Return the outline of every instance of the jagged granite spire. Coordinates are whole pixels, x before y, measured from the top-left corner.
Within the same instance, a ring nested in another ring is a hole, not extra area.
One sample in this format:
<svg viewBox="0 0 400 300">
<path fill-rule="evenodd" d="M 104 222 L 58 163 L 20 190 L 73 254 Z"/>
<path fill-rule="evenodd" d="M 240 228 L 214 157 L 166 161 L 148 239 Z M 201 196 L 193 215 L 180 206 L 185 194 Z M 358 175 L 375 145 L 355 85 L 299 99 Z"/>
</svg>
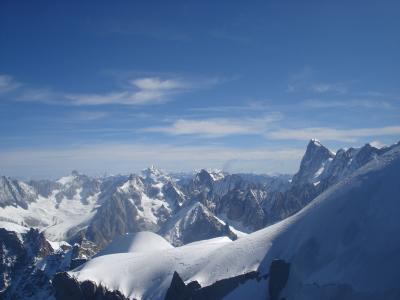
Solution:
<svg viewBox="0 0 400 300">
<path fill-rule="evenodd" d="M 296 184 L 299 183 L 312 183 L 318 181 L 318 178 L 322 173 L 324 169 L 327 165 L 335 156 L 329 149 L 324 146 L 316 139 L 312 139 L 308 144 L 305 154 L 302 158 L 299 171 L 293 176 L 292 182 Z"/>
</svg>

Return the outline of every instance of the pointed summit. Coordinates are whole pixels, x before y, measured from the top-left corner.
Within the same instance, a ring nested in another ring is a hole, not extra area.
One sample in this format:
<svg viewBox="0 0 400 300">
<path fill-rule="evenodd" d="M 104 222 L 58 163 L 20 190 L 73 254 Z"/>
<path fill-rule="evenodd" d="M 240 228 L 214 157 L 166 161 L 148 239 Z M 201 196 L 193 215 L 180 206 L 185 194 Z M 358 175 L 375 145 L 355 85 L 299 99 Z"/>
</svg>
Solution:
<svg viewBox="0 0 400 300">
<path fill-rule="evenodd" d="M 76 170 L 72 170 L 71 175 L 74 176 L 78 176 L 81 174 Z"/>
<path fill-rule="evenodd" d="M 294 176 L 292 182 L 297 183 L 307 183 L 305 182 L 313 183 L 318 181 L 320 176 L 329 162 L 335 157 L 335 154 L 330 151 L 329 149 L 322 145 L 319 141 L 315 139 L 311 139 L 307 146 L 306 151 L 301 161 L 300 168 L 298 172 Z"/>
<path fill-rule="evenodd" d="M 199 173 L 196 174 L 195 179 L 198 183 L 208 185 L 210 185 L 211 187 L 213 180 L 214 182 L 213 178 L 210 173 L 206 170 L 205 169 L 201 169 Z"/>
<path fill-rule="evenodd" d="M 154 183 L 158 183 L 161 182 L 165 183 L 171 180 L 170 176 L 162 170 L 158 168 L 153 165 L 152 165 L 146 169 L 142 170 L 141 175 L 141 176 L 144 180 L 149 181 Z"/>
<path fill-rule="evenodd" d="M 142 171 L 143 176 L 148 177 L 156 176 L 157 177 L 165 174 L 164 173 L 164 172 L 157 168 L 153 165 L 151 165 L 151 166 L 143 170 Z"/>
<path fill-rule="evenodd" d="M 310 140 L 309 145 L 312 144 L 318 147 L 321 147 L 322 145 L 320 141 L 318 139 L 314 138 Z"/>
</svg>

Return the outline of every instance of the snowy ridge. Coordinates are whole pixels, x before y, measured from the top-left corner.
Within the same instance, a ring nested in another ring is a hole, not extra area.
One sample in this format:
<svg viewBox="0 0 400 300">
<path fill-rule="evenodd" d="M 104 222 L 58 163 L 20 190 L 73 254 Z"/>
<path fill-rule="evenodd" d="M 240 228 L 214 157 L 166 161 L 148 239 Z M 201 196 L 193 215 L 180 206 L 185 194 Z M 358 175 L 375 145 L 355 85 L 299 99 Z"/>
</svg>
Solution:
<svg viewBox="0 0 400 300">
<path fill-rule="evenodd" d="M 29 228 L 13 223 L 9 222 L 0 221 L 0 228 L 2 228 L 8 231 L 11 231 L 17 233 L 20 238 L 21 236 L 21 234 L 23 234 L 27 233 L 28 230 L 29 232 Z"/>
<path fill-rule="evenodd" d="M 120 253 L 142 253 L 151 252 L 169 249 L 173 249 L 173 246 L 160 236 L 152 232 L 140 232 L 133 234 L 128 234 L 120 236 L 113 241 L 98 253 L 96 257 L 100 256 L 113 254 Z"/>
</svg>

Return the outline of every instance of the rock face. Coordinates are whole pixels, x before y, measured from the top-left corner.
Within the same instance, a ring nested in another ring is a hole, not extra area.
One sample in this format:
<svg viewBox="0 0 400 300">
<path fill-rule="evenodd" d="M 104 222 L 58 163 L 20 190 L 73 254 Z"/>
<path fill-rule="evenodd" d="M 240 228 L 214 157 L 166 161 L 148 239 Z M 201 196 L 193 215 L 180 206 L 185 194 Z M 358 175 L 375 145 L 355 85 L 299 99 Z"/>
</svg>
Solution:
<svg viewBox="0 0 400 300">
<path fill-rule="evenodd" d="M 221 197 L 219 201 L 217 201 L 215 209 L 218 215 L 222 215 L 226 216 L 227 220 L 235 221 L 240 223 L 243 227 L 253 229 L 258 229 L 264 227 L 265 219 L 266 214 L 261 205 L 262 199 L 257 193 L 257 191 L 250 189 L 233 189 Z"/>
<path fill-rule="evenodd" d="M 28 206 L 28 204 L 36 199 L 36 194 L 33 188 L 26 183 L 3 176 L 0 176 L 0 207 L 10 206 L 19 206 L 26 209 Z"/>
<path fill-rule="evenodd" d="M 82 241 L 81 245 L 70 246 L 66 244 L 56 251 L 42 234 L 36 229 L 31 229 L 24 232 L 17 232 L 0 228 L 0 299 L 51 299 L 54 292 L 50 282 L 54 274 L 57 272 L 70 270 L 87 261 L 98 249 L 88 241 Z"/>
<path fill-rule="evenodd" d="M 138 209 L 130 200 L 115 194 L 114 196 L 107 201 L 98 209 L 96 214 L 88 227 L 78 234 L 96 243 L 99 247 L 103 247 L 116 237 L 124 234 L 127 232 L 137 232 L 146 230 L 150 230 L 154 231 L 158 229 L 157 225 L 152 223 L 145 219 L 140 218 Z"/>
<path fill-rule="evenodd" d="M 267 219 L 267 212 L 263 209 L 263 204 L 275 191 L 284 191 L 290 186 L 286 176 L 278 177 L 272 177 L 264 175 L 226 174 L 219 172 L 210 172 L 203 170 L 195 175 L 191 182 L 184 185 L 182 189 L 191 201 L 198 202 L 202 204 L 217 217 L 226 223 L 235 224 L 240 231 L 250 232 L 264 227 Z"/>
<path fill-rule="evenodd" d="M 177 272 L 175 271 L 172 278 L 171 284 L 166 293 L 165 300 L 200 300 L 204 299 L 215 300 L 223 299 L 225 297 L 234 290 L 240 285 L 252 280 L 265 281 L 268 276 L 262 276 L 256 271 L 221 280 L 218 281 L 209 286 L 203 287 L 196 281 L 192 281 L 186 285 L 181 278 Z"/>
<path fill-rule="evenodd" d="M 275 259 L 277 260 L 273 260 L 270 266 L 269 275 L 269 295 L 271 300 L 279 300 L 279 297 L 281 292 L 286 285 L 289 277 L 290 265 L 290 263 L 288 263 L 283 260 Z"/>
<path fill-rule="evenodd" d="M 56 273 L 52 281 L 52 284 L 55 291 L 55 296 L 56 300 L 68 300 L 72 299 L 81 300 L 130 300 L 127 298 L 118 291 L 110 291 L 102 286 L 98 286 L 94 283 L 90 281 L 78 282 L 67 273 L 63 272 L 64 273 Z"/>
<path fill-rule="evenodd" d="M 35 297 L 39 298 L 51 294 L 51 288 L 49 285 L 49 279 L 43 271 L 35 267 L 37 261 L 51 254 L 53 250 L 42 234 L 36 230 L 32 229 L 26 233 L 20 234 L 0 228 L 0 298 L 5 299 L 24 299 L 30 297 Z"/>
<path fill-rule="evenodd" d="M 272 224 L 285 218 L 295 213 L 304 207 L 312 200 L 328 188 L 352 174 L 361 167 L 397 146 L 398 144 L 388 147 L 379 149 L 367 144 L 360 148 L 350 148 L 347 150 L 341 149 L 335 154 L 329 150 L 316 140 L 311 140 L 308 145 L 306 152 L 301 162 L 299 171 L 294 175 L 289 189 L 283 192 L 276 192 L 270 193 L 270 197 L 264 201 L 263 209 L 267 212 L 267 219 L 264 225 Z"/>
<path fill-rule="evenodd" d="M 298 185 L 318 182 L 319 178 L 323 172 L 326 166 L 332 161 L 335 156 L 332 152 L 325 147 L 317 140 L 314 139 L 309 142 L 305 154 L 302 158 L 299 171 L 293 176 L 292 182 L 294 185 Z"/>
<path fill-rule="evenodd" d="M 183 300 L 190 299 L 191 290 L 187 288 L 187 287 L 177 272 L 175 271 L 172 278 L 171 284 L 167 291 L 165 298 L 165 300 Z"/>
<path fill-rule="evenodd" d="M 233 240 L 237 238 L 236 234 L 231 231 L 232 230 L 213 215 L 205 206 L 198 202 L 190 206 L 186 209 L 181 211 L 178 215 L 170 220 L 162 229 L 159 233 L 172 243 L 175 246 L 179 246 L 196 241 L 218 237 L 223 236 L 227 236 Z"/>
</svg>

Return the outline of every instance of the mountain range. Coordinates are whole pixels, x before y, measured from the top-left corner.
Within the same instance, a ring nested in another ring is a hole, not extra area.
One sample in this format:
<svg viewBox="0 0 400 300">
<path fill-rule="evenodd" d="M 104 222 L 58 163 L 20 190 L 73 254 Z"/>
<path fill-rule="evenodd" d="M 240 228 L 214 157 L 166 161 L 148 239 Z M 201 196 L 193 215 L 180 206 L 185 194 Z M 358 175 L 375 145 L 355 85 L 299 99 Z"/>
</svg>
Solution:
<svg viewBox="0 0 400 300">
<path fill-rule="evenodd" d="M 360 148 L 339 149 L 335 154 L 316 140 L 310 140 L 298 170 L 293 176 L 283 175 L 228 174 L 220 171 L 201 170 L 192 174 L 169 174 L 152 166 L 138 174 L 122 175 L 94 178 L 75 172 L 56 180 L 33 180 L 25 182 L 4 176 L 0 177 L 0 270 L 3 275 L 0 279 L 0 295 L 6 299 L 22 298 L 39 299 L 47 298 L 66 299 L 73 293 L 75 299 L 99 299 L 103 297 L 147 299 L 241 299 L 245 296 L 254 299 L 354 299 L 396 299 L 400 292 L 395 283 L 398 261 L 394 254 L 400 243 L 394 236 L 399 224 L 394 214 L 398 212 L 400 144 L 378 149 L 368 144 Z"/>
</svg>

